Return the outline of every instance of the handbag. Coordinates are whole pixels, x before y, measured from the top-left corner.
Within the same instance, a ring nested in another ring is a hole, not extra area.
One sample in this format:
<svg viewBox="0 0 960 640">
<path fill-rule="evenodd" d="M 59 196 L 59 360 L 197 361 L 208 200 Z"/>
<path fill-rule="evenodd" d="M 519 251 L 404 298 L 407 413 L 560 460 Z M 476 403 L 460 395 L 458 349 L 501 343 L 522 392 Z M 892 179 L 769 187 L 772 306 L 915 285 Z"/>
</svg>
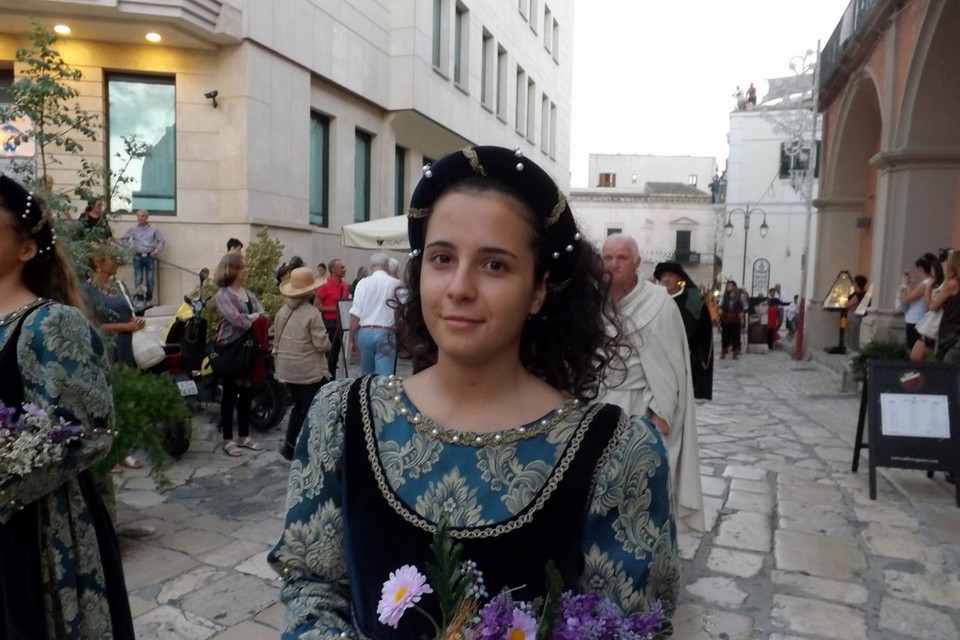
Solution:
<svg viewBox="0 0 960 640">
<path fill-rule="evenodd" d="M 151 368 L 162 362 L 166 355 L 163 341 L 157 333 L 144 328 L 131 334 L 132 349 L 135 363 L 139 369 L 144 370 Z M 136 311 L 126 288 L 118 278 L 117 285 L 132 312 L 136 316 Z"/>
<path fill-rule="evenodd" d="M 216 344 L 210 356 L 209 361 L 214 374 L 220 378 L 234 378 L 246 375 L 250 372 L 254 352 L 257 346 L 255 341 L 250 338 L 249 331 L 230 343 Z"/>
<path fill-rule="evenodd" d="M 919 334 L 929 339 L 937 339 L 942 315 L 942 308 L 935 311 L 926 311 L 916 326 L 916 329 Z"/>
</svg>

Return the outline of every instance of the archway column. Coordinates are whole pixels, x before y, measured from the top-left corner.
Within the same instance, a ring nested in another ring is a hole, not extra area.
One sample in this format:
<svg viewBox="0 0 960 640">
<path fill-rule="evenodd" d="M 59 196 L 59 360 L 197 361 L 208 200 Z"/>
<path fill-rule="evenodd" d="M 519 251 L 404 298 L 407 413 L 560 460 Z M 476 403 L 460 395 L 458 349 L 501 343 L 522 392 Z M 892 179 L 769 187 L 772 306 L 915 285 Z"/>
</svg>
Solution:
<svg viewBox="0 0 960 640">
<path fill-rule="evenodd" d="M 839 329 L 839 313 L 823 310 L 823 302 L 838 273 L 842 270 L 849 270 L 857 266 L 849 261 L 855 257 L 860 241 L 860 231 L 857 227 L 857 219 L 863 216 L 864 198 L 825 198 L 816 200 L 814 204 L 817 209 L 817 249 L 816 260 L 812 266 L 812 289 L 807 301 L 805 336 L 807 350 L 819 350 L 837 345 Z"/>
</svg>

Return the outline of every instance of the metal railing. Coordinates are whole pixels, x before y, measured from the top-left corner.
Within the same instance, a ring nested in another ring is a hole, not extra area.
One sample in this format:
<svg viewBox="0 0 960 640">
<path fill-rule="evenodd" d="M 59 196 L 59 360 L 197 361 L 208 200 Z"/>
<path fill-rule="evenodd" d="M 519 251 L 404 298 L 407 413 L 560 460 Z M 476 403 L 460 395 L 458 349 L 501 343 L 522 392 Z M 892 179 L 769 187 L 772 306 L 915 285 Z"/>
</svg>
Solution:
<svg viewBox="0 0 960 640">
<path fill-rule="evenodd" d="M 870 20 L 879 6 L 886 4 L 888 0 L 850 0 L 840 20 L 820 54 L 819 62 L 820 66 L 819 87 L 822 92 L 830 83 L 834 74 L 837 70 L 849 46 L 857 41 L 857 37 L 862 35 L 861 31 Z"/>
<path fill-rule="evenodd" d="M 701 262 L 700 258 L 701 254 L 697 252 L 685 251 L 677 250 L 674 257 L 675 261 L 680 264 L 698 264 Z"/>
</svg>

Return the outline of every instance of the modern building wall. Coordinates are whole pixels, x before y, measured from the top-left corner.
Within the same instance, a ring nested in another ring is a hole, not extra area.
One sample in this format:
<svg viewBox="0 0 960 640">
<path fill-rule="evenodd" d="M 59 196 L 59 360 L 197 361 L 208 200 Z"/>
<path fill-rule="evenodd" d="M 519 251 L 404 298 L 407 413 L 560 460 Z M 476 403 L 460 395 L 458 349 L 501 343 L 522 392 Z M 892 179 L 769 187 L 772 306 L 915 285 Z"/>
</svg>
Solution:
<svg viewBox="0 0 960 640">
<path fill-rule="evenodd" d="M 83 72 L 78 104 L 107 120 L 105 77 L 118 73 L 170 79 L 176 94 L 176 209 L 173 215 L 151 215 L 168 240 L 163 260 L 190 270 L 215 266 L 230 236 L 249 243 L 263 226 L 286 245 L 285 257 L 300 255 L 310 264 L 345 256 L 351 276 L 365 262 L 367 253 L 341 247 L 340 226 L 355 221 L 355 166 L 358 133 L 370 137 L 369 218 L 379 218 L 406 211 L 397 201 L 407 202 L 424 163 L 469 144 L 495 144 L 519 149 L 553 176 L 564 190 L 569 186 L 570 99 L 572 88 L 573 0 L 536 1 L 534 16 L 527 1 L 506 4 L 489 0 L 338 0 L 173 0 L 161 4 L 136 0 L 120 3 L 42 0 L 0 0 L 0 67 L 13 65 L 17 47 L 25 45 L 31 17 L 38 17 L 47 28 L 62 22 L 74 30 L 56 44 L 67 63 Z M 173 303 L 194 284 L 193 275 L 161 263 L 159 289 L 162 303 Z M 327 175 L 311 171 L 311 116 L 327 124 Z M 327 188 L 326 225 L 311 224 L 311 185 L 322 179 Z M 77 159 L 64 156 L 51 172 L 59 189 L 76 185 Z M 84 145 L 84 154 L 93 161 L 107 161 L 103 142 Z M 115 219 L 118 232 L 135 222 L 132 213 Z M 143 41 L 146 30 L 164 36 L 158 45 Z M 216 108 L 204 94 L 217 90 Z M 398 185 L 398 148 L 403 162 Z"/>
<path fill-rule="evenodd" d="M 642 188 L 646 182 L 669 182 L 687 184 L 708 192 L 712 178 L 717 170 L 716 159 L 712 157 L 700 156 L 673 156 L 614 154 L 591 154 L 588 167 L 588 184 L 592 187 L 607 186 L 600 174 L 614 175 L 615 188 Z"/>
</svg>

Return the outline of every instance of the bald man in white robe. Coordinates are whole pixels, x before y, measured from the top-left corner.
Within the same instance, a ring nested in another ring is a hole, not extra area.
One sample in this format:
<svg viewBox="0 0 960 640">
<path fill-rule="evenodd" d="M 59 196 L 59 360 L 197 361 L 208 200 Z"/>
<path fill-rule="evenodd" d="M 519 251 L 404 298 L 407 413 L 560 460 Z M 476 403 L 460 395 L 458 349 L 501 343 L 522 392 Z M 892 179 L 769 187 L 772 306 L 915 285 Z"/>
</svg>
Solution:
<svg viewBox="0 0 960 640">
<path fill-rule="evenodd" d="M 680 312 L 664 287 L 639 279 L 640 256 L 635 239 L 618 234 L 607 238 L 603 246 L 604 266 L 610 280 L 611 294 L 619 309 L 623 326 L 622 339 L 632 347 L 626 361 L 626 371 L 608 371 L 601 397 L 602 401 L 621 406 L 628 414 L 648 417 L 662 434 L 669 453 L 672 491 L 675 497 L 675 516 L 679 532 L 705 530 L 699 463 L 699 449 L 688 345 Z"/>
</svg>

